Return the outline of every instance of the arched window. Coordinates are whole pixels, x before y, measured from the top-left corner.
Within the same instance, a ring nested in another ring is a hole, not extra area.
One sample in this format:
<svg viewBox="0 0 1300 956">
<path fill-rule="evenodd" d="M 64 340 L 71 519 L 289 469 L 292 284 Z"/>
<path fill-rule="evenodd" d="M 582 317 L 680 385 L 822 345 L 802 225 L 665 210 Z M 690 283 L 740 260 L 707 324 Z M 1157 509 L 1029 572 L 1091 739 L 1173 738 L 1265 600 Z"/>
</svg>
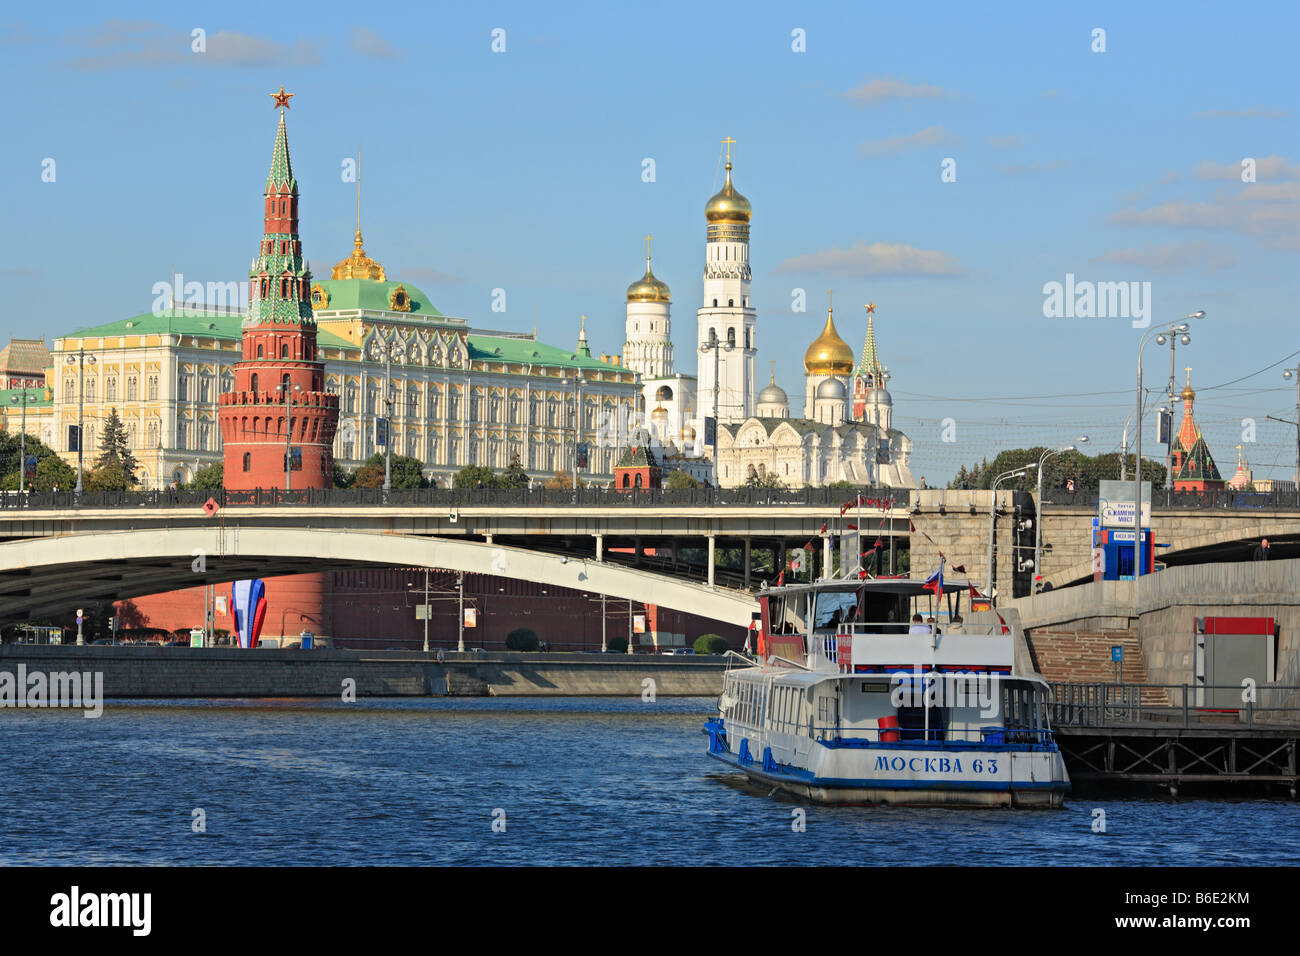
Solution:
<svg viewBox="0 0 1300 956">
<path fill-rule="evenodd" d="M 289 358 L 289 347 L 287 343 L 281 345 L 281 349 L 280 358 Z"/>
<path fill-rule="evenodd" d="M 625 472 L 622 477 L 622 487 L 626 488 L 630 487 L 630 476 Z"/>
<path fill-rule="evenodd" d="M 715 309 L 718 305 L 718 298 L 717 300 L 716 298 L 712 300 L 712 305 Z"/>
<path fill-rule="evenodd" d="M 258 392 L 258 373 L 252 373 L 250 380 L 250 390 L 254 393 Z"/>
<path fill-rule="evenodd" d="M 638 472 L 635 477 L 635 487 L 640 489 L 643 485 L 642 475 Z"/>
<path fill-rule="evenodd" d="M 727 345 L 734 348 L 736 342 L 735 327 L 729 327 L 727 335 Z"/>
<path fill-rule="evenodd" d="M 261 343 L 257 347 L 257 358 L 260 359 L 264 357 L 264 347 Z"/>
<path fill-rule="evenodd" d="M 728 299 L 728 307 L 734 307 L 734 300 L 732 299 Z"/>
</svg>

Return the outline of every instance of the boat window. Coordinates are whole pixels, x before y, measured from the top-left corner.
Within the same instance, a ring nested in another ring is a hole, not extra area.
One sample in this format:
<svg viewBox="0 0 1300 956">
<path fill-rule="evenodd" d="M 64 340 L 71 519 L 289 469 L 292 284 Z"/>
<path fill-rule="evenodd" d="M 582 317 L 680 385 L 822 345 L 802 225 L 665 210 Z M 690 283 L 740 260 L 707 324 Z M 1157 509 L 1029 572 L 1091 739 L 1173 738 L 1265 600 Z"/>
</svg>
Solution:
<svg viewBox="0 0 1300 956">
<path fill-rule="evenodd" d="M 941 741 L 945 739 L 949 708 L 937 707 L 898 707 L 898 715 L 901 740 L 920 740 Z"/>
<path fill-rule="evenodd" d="M 840 624 L 848 621 L 855 615 L 857 604 L 856 592 L 822 592 L 817 595 L 815 621 L 815 630 L 833 630 Z"/>
<path fill-rule="evenodd" d="M 783 606 L 783 616 L 780 620 L 780 625 L 777 633 L 790 634 L 802 634 L 806 632 L 806 625 L 804 615 L 805 599 L 803 594 L 795 594 L 788 599 L 782 601 Z"/>
</svg>

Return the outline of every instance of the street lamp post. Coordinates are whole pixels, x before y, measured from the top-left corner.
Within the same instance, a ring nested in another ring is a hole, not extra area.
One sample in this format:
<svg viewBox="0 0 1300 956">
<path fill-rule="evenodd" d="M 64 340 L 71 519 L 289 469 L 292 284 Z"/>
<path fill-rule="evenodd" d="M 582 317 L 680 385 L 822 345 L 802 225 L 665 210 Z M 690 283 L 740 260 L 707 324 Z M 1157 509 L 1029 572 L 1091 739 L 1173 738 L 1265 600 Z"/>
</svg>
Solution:
<svg viewBox="0 0 1300 956">
<path fill-rule="evenodd" d="M 1167 341 L 1170 348 L 1170 369 L 1167 387 L 1167 394 L 1169 402 L 1170 426 L 1169 440 L 1166 444 L 1166 491 L 1172 491 L 1173 486 L 1172 479 L 1171 459 L 1172 449 L 1172 417 L 1175 398 L 1176 381 L 1175 374 L 1175 352 L 1177 344 L 1190 345 L 1191 337 L 1186 331 L 1187 326 L 1181 323 L 1179 327 L 1168 333 L 1161 333 L 1156 336 L 1156 343 L 1163 346 Z"/>
<path fill-rule="evenodd" d="M 393 337 L 384 337 L 381 346 L 379 338 L 373 341 L 369 353 L 371 361 L 378 361 L 382 355 L 385 367 L 385 380 L 383 400 L 386 411 L 385 474 L 383 488 L 386 497 L 391 488 L 391 455 L 393 424 L 392 420 L 393 404 L 392 400 L 391 365 L 394 355 L 400 362 L 405 356 L 405 347 L 399 338 Z"/>
<path fill-rule="evenodd" d="M 1143 396 L 1143 380 L 1142 351 L 1151 337 L 1160 334 L 1185 334 L 1189 328 L 1185 320 L 1190 318 L 1201 319 L 1206 315 L 1205 310 L 1199 310 L 1173 322 L 1167 323 L 1150 330 L 1142 337 L 1138 350 L 1137 369 L 1137 391 L 1135 412 L 1136 422 L 1136 449 L 1134 475 L 1134 510 L 1133 525 L 1135 537 L 1134 544 L 1134 599 L 1136 603 L 1138 581 L 1141 575 L 1142 565 L 1141 502 L 1142 476 L 1141 470 L 1142 450 Z"/>
<path fill-rule="evenodd" d="M 1037 495 L 1036 502 L 1037 512 L 1035 518 L 1035 542 L 1033 570 L 1035 577 L 1041 577 L 1042 525 L 1043 521 L 1043 480 L 1044 466 L 1047 459 L 1063 452 L 1077 450 L 1075 443 L 1056 450 L 1045 451 L 1038 461 L 1037 470 Z M 1076 444 L 1082 444 L 1088 441 L 1087 435 L 1076 438 Z"/>
<path fill-rule="evenodd" d="M 424 634 L 424 641 L 423 648 L 425 654 L 429 653 L 429 628 L 430 606 L 429 602 L 430 592 L 430 574 L 427 567 L 424 572 L 424 597 L 423 606 Z M 412 584 L 407 583 L 407 587 L 410 588 Z"/>
<path fill-rule="evenodd" d="M 1300 491 L 1300 365 L 1294 370 L 1287 369 L 1283 373 L 1284 379 L 1289 381 L 1294 378 L 1297 386 L 1296 417 L 1294 424 L 1296 425 L 1296 466 L 1294 478 L 1297 491 Z M 1274 419 L 1280 421 L 1286 421 L 1283 419 Z"/>
<path fill-rule="evenodd" d="M 21 405 L 22 409 L 20 437 L 20 457 L 19 486 L 20 496 L 25 490 L 26 457 L 25 450 L 27 396 L 27 386 L 21 386 Z M 20 396 L 14 395 L 10 399 L 12 404 L 17 404 Z"/>
<path fill-rule="evenodd" d="M 285 463 L 285 487 L 287 492 L 291 491 L 292 447 L 291 395 L 295 392 L 301 392 L 301 385 L 294 385 L 290 388 L 287 380 L 280 385 L 278 390 L 284 392 L 284 407 L 286 420 L 285 424 L 286 430 Z"/>
<path fill-rule="evenodd" d="M 1029 471 L 1038 467 L 1037 463 L 1031 463 L 1020 469 L 1013 469 L 1003 473 L 995 478 L 992 484 L 992 498 L 990 512 L 990 520 L 988 554 L 988 573 L 986 587 L 988 597 L 991 603 L 995 603 L 993 593 L 994 563 L 994 549 L 997 507 L 997 486 L 1003 479 L 1024 477 Z"/>
<path fill-rule="evenodd" d="M 735 348 L 730 342 L 723 342 L 718 339 L 716 330 L 710 328 L 708 341 L 699 347 L 700 354 L 713 353 L 714 362 L 712 406 L 714 426 L 714 441 L 712 447 L 712 451 L 715 464 L 715 482 L 716 484 L 717 430 L 719 426 L 719 399 L 720 385 L 719 381 L 720 365 L 720 352 L 724 350 L 730 352 Z"/>
<path fill-rule="evenodd" d="M 463 653 L 465 649 L 464 644 L 464 572 L 457 572 L 458 601 L 458 652 Z"/>
<path fill-rule="evenodd" d="M 78 368 L 78 430 L 77 453 L 77 477 L 74 493 L 79 497 L 83 490 L 84 408 L 84 367 L 87 360 L 93 367 L 97 361 L 94 354 L 87 356 L 84 348 L 79 348 L 76 355 L 67 355 L 66 364 L 71 365 L 75 362 Z"/>
</svg>

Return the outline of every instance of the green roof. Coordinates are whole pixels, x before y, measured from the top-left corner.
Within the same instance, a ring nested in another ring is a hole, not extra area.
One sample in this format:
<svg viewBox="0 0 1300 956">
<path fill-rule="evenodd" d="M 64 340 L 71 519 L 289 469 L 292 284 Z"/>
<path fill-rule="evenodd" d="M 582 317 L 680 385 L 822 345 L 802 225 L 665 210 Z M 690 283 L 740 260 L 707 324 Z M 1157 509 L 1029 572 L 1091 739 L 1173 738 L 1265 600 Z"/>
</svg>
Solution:
<svg viewBox="0 0 1300 956">
<path fill-rule="evenodd" d="M 321 312 L 360 310 L 383 312 L 394 312 L 390 302 L 391 293 L 400 285 L 409 296 L 412 315 L 442 316 L 422 291 L 409 283 L 354 278 L 350 279 L 318 279 L 312 284 L 323 286 L 329 297 L 328 305 Z"/>
<path fill-rule="evenodd" d="M 470 334 L 468 340 L 471 360 L 484 361 L 498 361 L 523 364 L 570 367 L 608 371 L 628 371 L 625 366 L 619 366 L 573 351 L 550 346 L 532 339 Z"/>
<path fill-rule="evenodd" d="M 27 392 L 27 408 L 53 405 L 53 397 L 48 397 L 45 387 L 30 387 L 28 388 L 0 389 L 0 408 L 22 410 L 22 392 Z M 15 397 L 18 401 L 12 401 Z"/>
<path fill-rule="evenodd" d="M 202 336 L 234 340 L 242 338 L 243 313 L 209 312 L 183 308 L 179 310 L 165 310 L 159 314 L 147 313 L 128 319 L 74 331 L 58 339 L 109 337 L 131 335 L 172 334 Z M 317 330 L 318 346 L 333 348 L 358 348 L 348 340 L 324 330 Z"/>
<path fill-rule="evenodd" d="M 617 468 L 660 467 L 659 462 L 653 452 L 647 446 L 631 446 L 624 450 L 615 466 Z"/>
</svg>

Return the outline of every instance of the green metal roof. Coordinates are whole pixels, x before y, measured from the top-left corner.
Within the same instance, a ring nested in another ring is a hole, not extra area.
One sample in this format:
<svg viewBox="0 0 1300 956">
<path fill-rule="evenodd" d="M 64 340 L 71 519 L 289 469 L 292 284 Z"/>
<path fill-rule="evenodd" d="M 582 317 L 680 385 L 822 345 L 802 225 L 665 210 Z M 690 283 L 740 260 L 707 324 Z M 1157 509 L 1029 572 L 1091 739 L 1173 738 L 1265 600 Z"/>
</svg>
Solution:
<svg viewBox="0 0 1300 956">
<path fill-rule="evenodd" d="M 22 410 L 22 392 L 27 392 L 27 408 L 53 405 L 53 397 L 48 397 L 45 387 L 30 387 L 28 388 L 0 389 L 0 408 L 11 408 L 15 410 Z M 14 397 L 18 401 L 13 401 Z"/>
<path fill-rule="evenodd" d="M 127 319 L 75 331 L 56 339 L 94 338 L 134 335 L 173 334 L 211 337 L 238 341 L 242 336 L 243 314 L 231 314 L 223 312 L 205 312 L 181 308 L 177 310 L 166 310 L 159 314 L 147 313 Z M 346 339 L 324 330 L 317 330 L 317 342 L 320 347 L 357 349 L 355 345 Z"/>
<path fill-rule="evenodd" d="M 442 316 L 422 291 L 409 283 L 355 278 L 351 279 L 318 279 L 312 284 L 323 286 L 329 297 L 328 307 L 316 311 L 325 313 L 337 311 L 362 310 L 381 312 L 394 312 L 390 302 L 391 293 L 400 285 L 409 296 L 412 315 Z"/>
<path fill-rule="evenodd" d="M 470 334 L 468 340 L 471 360 L 491 361 L 621 372 L 630 370 L 571 350 L 562 349 L 529 339 Z"/>
</svg>

